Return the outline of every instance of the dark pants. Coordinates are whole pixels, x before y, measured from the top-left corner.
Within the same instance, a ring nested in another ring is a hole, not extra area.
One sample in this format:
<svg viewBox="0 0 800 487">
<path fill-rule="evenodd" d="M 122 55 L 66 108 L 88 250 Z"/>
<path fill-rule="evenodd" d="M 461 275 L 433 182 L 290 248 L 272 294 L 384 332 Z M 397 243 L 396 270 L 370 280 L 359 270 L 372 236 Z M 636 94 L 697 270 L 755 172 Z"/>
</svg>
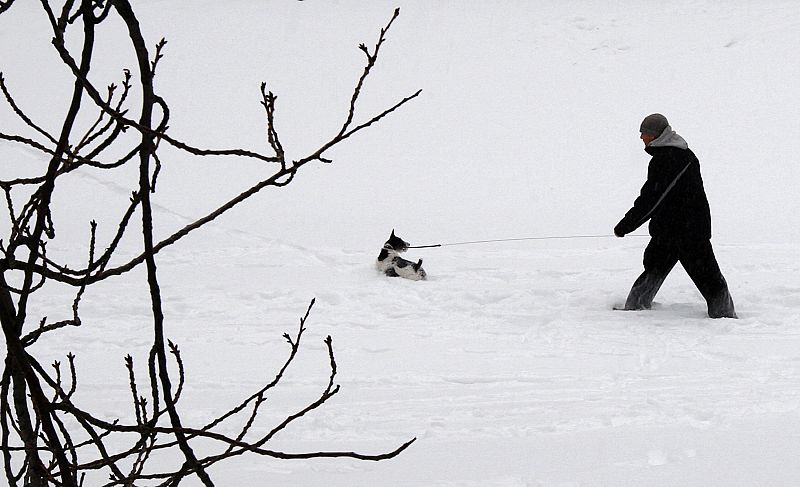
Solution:
<svg viewBox="0 0 800 487">
<path fill-rule="evenodd" d="M 655 296 L 666 278 L 677 262 L 681 263 L 685 270 L 707 302 L 708 314 L 711 318 L 737 318 L 734 305 L 725 280 L 716 261 L 710 241 L 688 242 L 666 242 L 652 239 L 643 253 L 644 272 L 637 278 L 626 300 L 625 308 L 630 310 L 649 309 Z"/>
</svg>

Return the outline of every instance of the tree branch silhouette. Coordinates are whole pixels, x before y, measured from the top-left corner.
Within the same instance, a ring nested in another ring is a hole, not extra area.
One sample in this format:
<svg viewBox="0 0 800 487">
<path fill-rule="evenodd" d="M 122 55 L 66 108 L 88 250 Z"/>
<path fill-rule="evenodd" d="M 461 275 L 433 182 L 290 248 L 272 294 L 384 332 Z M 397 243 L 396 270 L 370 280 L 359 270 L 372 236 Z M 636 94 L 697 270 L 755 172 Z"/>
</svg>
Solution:
<svg viewBox="0 0 800 487">
<path fill-rule="evenodd" d="M 169 126 L 170 104 L 155 90 L 156 71 L 168 52 L 165 38 L 149 47 L 131 0 L 120 0 L 41 0 L 41 7 L 51 29 L 53 47 L 72 76 L 71 95 L 57 131 L 47 131 L 46 124 L 29 116 L 4 74 L 0 72 L 0 92 L 18 122 L 20 133 L 0 133 L 0 143 L 29 149 L 47 162 L 41 171 L 22 177 L 0 175 L 0 186 L 5 196 L 9 231 L 0 237 L 0 322 L 7 347 L 0 385 L 0 440 L 4 474 L 9 486 L 82 486 L 89 475 L 104 472 L 107 486 L 157 485 L 174 486 L 191 475 L 207 486 L 215 485 L 208 468 L 244 453 L 280 459 L 297 459 L 342 457 L 376 461 L 396 457 L 416 440 L 412 439 L 389 451 L 373 454 L 345 451 L 284 452 L 268 447 L 276 436 L 322 406 L 338 393 L 336 360 L 331 336 L 325 339 L 330 375 L 317 397 L 268 428 L 262 426 L 268 391 L 281 387 L 285 373 L 295 363 L 315 300 L 310 303 L 295 334 L 284 334 L 290 350 L 272 380 L 202 426 L 188 426 L 179 409 L 187 374 L 179 346 L 168 339 L 157 254 L 268 188 L 281 188 L 293 182 L 302 167 L 313 162 L 329 163 L 328 150 L 372 126 L 420 95 L 419 90 L 358 123 L 358 101 L 386 40 L 386 34 L 400 14 L 396 9 L 371 49 L 362 44 L 358 47 L 366 56 L 365 67 L 354 88 L 342 127 L 306 156 L 289 162 L 276 126 L 277 96 L 262 83 L 259 100 L 264 110 L 269 154 L 241 148 L 219 149 L 198 147 L 175 136 Z M 132 419 L 108 421 L 78 402 L 79 372 L 75 354 L 66 352 L 66 362 L 56 361 L 46 368 L 35 355 L 33 344 L 55 338 L 65 327 L 92 326 L 81 319 L 81 301 L 97 284 L 117 275 L 132 278 L 134 269 L 143 269 L 149 294 L 151 346 L 146 359 L 147 377 L 137 377 L 132 354 L 122 358 Z M 153 199 L 163 161 L 159 153 L 162 144 L 196 157 L 233 157 L 268 163 L 271 173 L 242 190 L 239 194 L 164 238 L 155 238 Z M 136 186 L 110 237 L 101 240 L 96 221 L 89 222 L 88 256 L 77 268 L 48 255 L 47 244 L 57 240 L 54 204 L 59 179 L 77 170 L 108 172 L 131 166 L 138 168 Z M 122 82 L 99 89 L 90 79 L 100 24 L 119 21 L 126 27 L 125 41 L 136 62 L 135 68 L 124 68 Z M 48 283 L 72 287 L 75 295 L 66 319 L 48 320 L 30 306 L 32 297 Z M 120 244 L 127 237 L 141 241 L 141 252 L 126 260 L 121 258 Z M 155 453 L 180 456 L 177 466 L 157 468 L 151 460 Z M 14 0 L 0 0 L 0 15 L 14 7 Z M 94 111 L 86 126 L 82 113 Z M 140 106 L 130 105 L 135 97 Z"/>
</svg>

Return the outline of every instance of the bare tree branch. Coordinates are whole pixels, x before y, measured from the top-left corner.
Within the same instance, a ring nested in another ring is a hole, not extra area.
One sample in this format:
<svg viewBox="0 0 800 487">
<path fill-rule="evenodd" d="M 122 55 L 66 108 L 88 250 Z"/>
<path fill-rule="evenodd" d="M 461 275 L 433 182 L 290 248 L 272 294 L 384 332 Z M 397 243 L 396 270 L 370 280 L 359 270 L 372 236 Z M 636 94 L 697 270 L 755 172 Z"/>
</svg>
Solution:
<svg viewBox="0 0 800 487">
<path fill-rule="evenodd" d="M 29 118 L 25 114 L 17 105 L 7 88 L 4 77 L 2 72 L 0 72 L 0 88 L 7 102 L 17 116 L 27 125 L 46 138 L 47 138 L 50 143 L 56 145 L 57 141 L 47 132 L 38 126 Z"/>
<path fill-rule="evenodd" d="M 26 114 L 0 75 L 0 91 L 26 134 L 0 134 L 0 143 L 36 151 L 47 163 L 27 177 L 0 177 L 10 225 L 7 235 L 0 235 L 0 321 L 7 353 L 0 381 L 0 444 L 4 475 L 10 487 L 83 486 L 90 474 L 105 473 L 108 486 L 158 485 L 175 486 L 194 475 L 206 486 L 214 485 L 208 468 L 235 456 L 250 454 L 280 459 L 339 457 L 378 461 L 395 457 L 416 440 L 412 439 L 390 451 L 371 455 L 352 451 L 286 452 L 269 448 L 272 440 L 301 419 L 314 413 L 338 393 L 336 360 L 331 336 L 325 339 L 330 375 L 316 397 L 281 419 L 264 426 L 268 391 L 285 386 L 283 378 L 298 356 L 314 300 L 310 303 L 295 333 L 283 335 L 289 346 L 284 362 L 268 382 L 198 428 L 186 424 L 177 406 L 185 390 L 187 370 L 179 347 L 167 337 L 157 257 L 159 253 L 267 188 L 280 188 L 293 182 L 303 166 L 314 161 L 329 162 L 326 151 L 380 121 L 420 95 L 420 90 L 359 123 L 358 101 L 399 11 L 395 11 L 372 48 L 359 45 L 367 60 L 352 92 L 343 126 L 313 152 L 289 163 L 276 126 L 277 96 L 261 84 L 261 102 L 266 120 L 266 137 L 271 155 L 245 149 L 203 149 L 169 135 L 170 105 L 156 92 L 155 73 L 165 57 L 167 41 L 162 39 L 149 48 L 130 0 L 64 0 L 56 6 L 51 0 L 40 0 L 42 11 L 52 29 L 53 47 L 73 77 L 72 93 L 57 132 Z M 150 297 L 151 343 L 144 376 L 137 378 L 132 355 L 124 357 L 131 420 L 108 420 L 77 404 L 78 368 L 74 354 L 45 368 L 36 357 L 34 343 L 51 339 L 66 327 L 82 325 L 81 302 L 94 285 L 115 276 L 128 276 L 135 268 L 143 268 Z M 271 172 L 222 204 L 159 241 L 154 238 L 153 200 L 160 172 L 170 162 L 160 154 L 162 143 L 192 156 L 235 157 L 269 164 Z M 62 177 L 80 168 L 86 171 L 111 171 L 136 164 L 138 168 L 138 185 L 105 242 L 98 242 L 98 223 L 90 222 L 87 257 L 75 267 L 48 256 L 48 243 L 57 240 L 58 222 L 52 205 Z M 121 85 L 109 84 L 102 93 L 90 80 L 97 26 L 112 19 L 127 26 L 125 42 L 136 60 L 136 70 L 124 70 Z M 55 321 L 31 316 L 31 298 L 46 284 L 72 286 L 75 294 L 66 319 Z M 141 240 L 142 253 L 123 261 L 119 251 L 122 240 L 135 234 Z M 150 464 L 155 453 L 177 458 L 177 465 L 159 468 Z M 65 39 L 80 40 L 79 51 L 71 52 Z M 8 10 L 15 0 L 0 0 L 0 14 Z M 134 91 L 142 104 L 135 108 L 128 105 Z M 85 125 L 81 112 L 93 111 Z"/>
</svg>

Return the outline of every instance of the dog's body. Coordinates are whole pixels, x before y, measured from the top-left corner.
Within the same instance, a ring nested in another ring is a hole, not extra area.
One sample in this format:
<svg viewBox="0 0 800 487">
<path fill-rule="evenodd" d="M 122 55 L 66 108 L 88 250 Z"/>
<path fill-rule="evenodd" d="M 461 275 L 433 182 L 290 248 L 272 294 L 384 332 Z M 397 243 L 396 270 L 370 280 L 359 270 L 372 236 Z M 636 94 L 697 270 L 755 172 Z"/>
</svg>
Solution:
<svg viewBox="0 0 800 487">
<path fill-rule="evenodd" d="M 422 267 L 422 259 L 415 263 L 399 256 L 399 253 L 406 251 L 409 247 L 409 243 L 396 236 L 393 230 L 391 235 L 384 245 L 377 259 L 376 264 L 377 269 L 382 272 L 387 276 L 394 277 L 401 277 L 413 280 L 422 280 L 426 279 L 426 273 Z"/>
</svg>

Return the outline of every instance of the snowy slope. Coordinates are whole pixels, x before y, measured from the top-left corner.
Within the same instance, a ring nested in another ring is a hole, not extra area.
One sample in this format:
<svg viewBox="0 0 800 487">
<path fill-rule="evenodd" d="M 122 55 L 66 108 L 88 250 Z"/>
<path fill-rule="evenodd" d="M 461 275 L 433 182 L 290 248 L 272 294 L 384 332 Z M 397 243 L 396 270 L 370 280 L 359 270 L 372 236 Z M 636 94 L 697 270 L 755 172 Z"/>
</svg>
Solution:
<svg viewBox="0 0 800 487">
<path fill-rule="evenodd" d="M 289 188 L 259 196 L 161 256 L 160 270 L 170 337 L 181 346 L 190 377 L 182 404 L 186 420 L 201 423 L 270 379 L 287 351 L 281 334 L 293 331 L 312 298 L 316 298 L 302 352 L 283 392 L 272 398 L 276 419 L 284 409 L 314 397 L 327 377 L 324 337 L 332 334 L 342 390 L 330 403 L 277 438 L 275 447 L 295 451 L 330 449 L 381 453 L 417 436 L 417 442 L 397 459 L 373 464 L 349 460 L 281 461 L 246 456 L 211 471 L 220 486 L 790 486 L 800 484 L 800 334 L 800 223 L 795 186 L 800 177 L 792 134 L 798 133 L 800 4 L 790 1 L 571 2 L 404 2 L 364 97 L 364 118 L 422 87 L 423 97 L 333 152 L 334 164 L 308 168 Z M 265 80 L 279 97 L 278 126 L 285 146 L 299 158 L 338 129 L 363 59 L 356 45 L 373 42 L 397 3 L 383 2 L 141 1 L 135 3 L 153 44 L 164 35 L 170 40 L 157 85 L 173 108 L 173 133 L 211 147 L 265 147 L 257 85 Z M 415 244 L 554 235 L 606 235 L 630 205 L 644 179 L 647 159 L 636 132 L 642 116 L 663 111 L 700 157 L 714 220 L 714 245 L 740 315 L 740 320 L 708 320 L 701 297 L 680 268 L 669 278 L 650 313 L 613 313 L 639 271 L 643 237 L 555 240 L 456 246 L 410 251 L 412 259 L 423 257 L 430 280 L 416 283 L 379 277 L 371 265 L 391 229 Z M 129 352 L 143 365 L 147 352 L 147 299 L 141 282 L 114 280 L 84 298 L 83 326 L 36 345 L 44 363 L 75 351 L 81 376 L 79 398 L 113 418 L 130 415 L 122 357 Z M 65 93 L 55 87 L 67 77 L 60 69 L 41 75 L 52 55 L 35 2 L 19 3 L 0 19 L 0 67 L 20 102 L 53 127 Z M 174 159 L 165 165 L 156 199 L 160 229 L 170 231 L 234 194 L 264 168 L 235 161 Z M 110 223 L 135 182 L 81 174 L 66 183 L 71 194 L 60 232 L 85 239 L 90 218 Z M 126 62 L 112 42 L 98 69 L 114 82 Z M 40 304 L 42 316 L 59 304 L 69 314 L 70 296 L 54 289 Z M 0 158 L 23 165 L 36 163 L 36 156 L 0 145 Z M 0 127 L 14 124 L 7 108 L 0 106 Z M 12 41 L 32 35 L 24 46 Z"/>
</svg>

